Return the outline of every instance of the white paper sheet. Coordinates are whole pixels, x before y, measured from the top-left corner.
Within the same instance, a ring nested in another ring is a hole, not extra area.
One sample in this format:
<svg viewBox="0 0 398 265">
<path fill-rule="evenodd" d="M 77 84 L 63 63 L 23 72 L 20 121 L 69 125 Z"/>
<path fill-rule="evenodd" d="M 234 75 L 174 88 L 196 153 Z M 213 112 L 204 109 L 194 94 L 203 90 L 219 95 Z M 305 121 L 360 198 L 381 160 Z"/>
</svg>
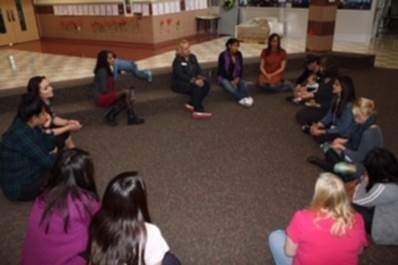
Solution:
<svg viewBox="0 0 398 265">
<path fill-rule="evenodd" d="M 152 3 L 152 15 L 154 16 L 159 15 L 159 10 L 158 3 Z"/>
<path fill-rule="evenodd" d="M 142 15 L 145 16 L 149 16 L 150 14 L 149 4 L 142 4 Z"/>
</svg>

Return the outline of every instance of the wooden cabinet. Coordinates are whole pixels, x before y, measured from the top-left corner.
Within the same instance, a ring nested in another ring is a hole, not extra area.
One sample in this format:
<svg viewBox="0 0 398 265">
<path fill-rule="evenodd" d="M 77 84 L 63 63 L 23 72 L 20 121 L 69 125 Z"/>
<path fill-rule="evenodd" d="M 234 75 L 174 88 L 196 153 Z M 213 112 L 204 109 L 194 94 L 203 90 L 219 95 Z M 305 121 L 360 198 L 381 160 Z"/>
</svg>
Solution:
<svg viewBox="0 0 398 265">
<path fill-rule="evenodd" d="M 0 46 L 5 45 L 35 40 L 39 39 L 36 21 L 33 6 L 32 1 L 28 0 L 1 0 L 0 7 Z"/>
</svg>

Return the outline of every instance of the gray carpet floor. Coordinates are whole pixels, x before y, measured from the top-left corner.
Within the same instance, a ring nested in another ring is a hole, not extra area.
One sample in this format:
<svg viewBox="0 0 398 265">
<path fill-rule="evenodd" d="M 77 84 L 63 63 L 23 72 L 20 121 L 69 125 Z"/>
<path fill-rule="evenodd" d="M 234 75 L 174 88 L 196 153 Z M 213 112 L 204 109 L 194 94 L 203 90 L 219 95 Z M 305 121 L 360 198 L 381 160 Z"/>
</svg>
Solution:
<svg viewBox="0 0 398 265">
<path fill-rule="evenodd" d="M 268 234 L 274 229 L 285 228 L 295 211 L 308 205 L 311 199 L 314 183 L 319 173 L 317 169 L 305 162 L 307 155 L 320 154 L 319 148 L 309 137 L 301 133 L 294 119 L 294 114 L 299 108 L 284 101 L 286 94 L 265 94 L 254 90 L 255 106 L 249 110 L 241 108 L 216 87 L 206 102 L 207 109 L 215 114 L 212 120 L 206 121 L 195 121 L 181 108 L 185 98 L 170 93 L 167 88 L 157 87 L 162 93 L 171 94 L 168 98 L 137 103 L 137 111 L 146 118 L 146 125 L 129 127 L 125 126 L 125 116 L 120 117 L 120 127 L 110 128 L 101 123 L 102 112 L 93 108 L 81 109 L 84 104 L 91 104 L 87 99 L 77 102 L 70 100 L 71 106 L 62 101 L 61 91 L 55 104 L 58 112 L 64 116 L 80 119 L 85 127 L 73 136 L 77 145 L 91 152 L 95 163 L 97 181 L 101 195 L 107 183 L 114 175 L 126 170 L 138 170 L 144 177 L 148 187 L 150 211 L 154 222 L 158 225 L 174 253 L 187 265 L 216 264 L 228 264 L 269 265 L 273 264 L 267 241 Z M 357 87 L 357 94 L 375 99 L 379 110 L 379 121 L 384 133 L 386 146 L 398 155 L 397 91 L 398 70 L 372 69 L 351 72 Z M 28 216 L 31 203 L 8 202 L 1 193 L 0 198 L 0 264 L 18 264 Z M 361 264 L 398 264 L 398 248 L 372 245 L 361 255 Z M 7 128 L 14 114 L 11 107 L 0 113 L 0 133 Z M 14 104 L 12 99 L 0 101 Z"/>
</svg>

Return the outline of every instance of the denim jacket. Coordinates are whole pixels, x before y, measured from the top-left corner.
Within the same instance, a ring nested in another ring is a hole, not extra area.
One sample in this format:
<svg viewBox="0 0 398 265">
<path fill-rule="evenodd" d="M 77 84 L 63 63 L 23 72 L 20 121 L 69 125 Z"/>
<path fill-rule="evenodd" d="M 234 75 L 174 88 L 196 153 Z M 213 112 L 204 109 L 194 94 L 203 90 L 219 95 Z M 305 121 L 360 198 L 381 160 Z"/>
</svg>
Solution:
<svg viewBox="0 0 398 265">
<path fill-rule="evenodd" d="M 339 118 L 335 112 L 333 112 L 332 107 L 330 107 L 325 117 L 320 121 L 327 128 L 327 133 L 330 134 L 339 134 L 343 137 L 349 137 L 355 127 L 355 123 L 352 111 L 352 103 L 347 103 Z"/>
</svg>

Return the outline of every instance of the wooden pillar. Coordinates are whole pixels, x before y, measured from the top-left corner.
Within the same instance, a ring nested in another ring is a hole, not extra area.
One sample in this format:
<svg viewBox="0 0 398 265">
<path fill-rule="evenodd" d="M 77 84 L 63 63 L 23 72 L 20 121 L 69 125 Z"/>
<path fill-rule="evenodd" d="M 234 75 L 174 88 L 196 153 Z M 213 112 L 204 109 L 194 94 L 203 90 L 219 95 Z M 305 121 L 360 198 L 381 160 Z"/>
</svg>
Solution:
<svg viewBox="0 0 398 265">
<path fill-rule="evenodd" d="M 306 46 L 306 51 L 311 52 L 327 52 L 331 51 L 333 47 L 334 33 L 335 23 L 337 11 L 337 1 L 325 0 L 311 0 L 310 3 L 308 19 L 307 37 Z"/>
</svg>

